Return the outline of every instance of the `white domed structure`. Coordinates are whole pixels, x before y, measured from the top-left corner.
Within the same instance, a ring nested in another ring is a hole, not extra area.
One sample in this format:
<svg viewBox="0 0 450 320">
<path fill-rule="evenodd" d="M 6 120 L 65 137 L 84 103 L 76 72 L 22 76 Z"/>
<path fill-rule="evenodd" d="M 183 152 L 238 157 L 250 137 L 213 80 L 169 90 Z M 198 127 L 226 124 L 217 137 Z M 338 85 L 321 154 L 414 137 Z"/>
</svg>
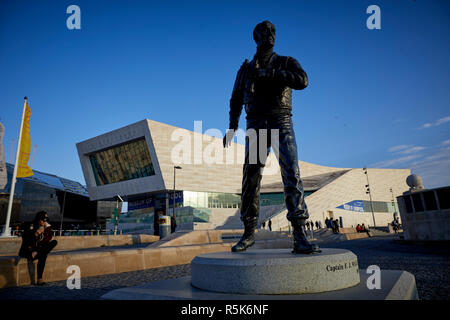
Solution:
<svg viewBox="0 0 450 320">
<path fill-rule="evenodd" d="M 408 176 L 406 180 L 407 185 L 412 189 L 410 190 L 415 190 L 424 189 L 422 182 L 422 178 L 419 175 L 413 174 L 409 176 Z"/>
</svg>

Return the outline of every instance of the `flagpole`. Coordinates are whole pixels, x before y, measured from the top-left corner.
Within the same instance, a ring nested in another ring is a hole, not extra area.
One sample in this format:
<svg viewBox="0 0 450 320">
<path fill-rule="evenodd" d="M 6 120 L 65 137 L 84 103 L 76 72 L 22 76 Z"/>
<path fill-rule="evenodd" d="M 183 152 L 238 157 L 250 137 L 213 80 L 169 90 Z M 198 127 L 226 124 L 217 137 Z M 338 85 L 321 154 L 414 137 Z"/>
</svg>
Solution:
<svg viewBox="0 0 450 320">
<path fill-rule="evenodd" d="M 8 206 L 6 221 L 3 231 L 2 235 L 0 237 L 11 237 L 10 219 L 12 209 L 15 187 L 16 179 L 20 152 L 21 144 L 22 133 L 25 115 L 27 101 L 27 97 L 25 95 L 24 100 L 24 104 L 23 108 L 22 119 L 19 134 L 18 145 L 16 151 L 16 155 L 14 167 L 13 176 L 11 182 L 10 195 L 9 199 Z"/>
</svg>

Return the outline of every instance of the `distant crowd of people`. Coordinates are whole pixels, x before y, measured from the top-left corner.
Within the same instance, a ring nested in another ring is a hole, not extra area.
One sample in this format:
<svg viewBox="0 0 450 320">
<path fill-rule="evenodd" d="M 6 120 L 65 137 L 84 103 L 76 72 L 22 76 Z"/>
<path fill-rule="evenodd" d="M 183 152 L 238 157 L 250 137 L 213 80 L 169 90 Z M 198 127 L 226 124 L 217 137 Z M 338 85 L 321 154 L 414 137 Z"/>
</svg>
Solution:
<svg viewBox="0 0 450 320">
<path fill-rule="evenodd" d="M 272 222 L 269 218 L 268 225 L 269 231 L 272 231 Z M 266 222 L 264 221 L 262 221 L 262 229 L 265 229 L 266 225 Z"/>
<path fill-rule="evenodd" d="M 340 223 L 339 219 L 325 218 L 325 228 L 331 229 L 334 234 L 339 234 L 342 227 Z M 307 221 L 305 226 L 308 231 L 310 230 L 312 231 L 322 229 L 322 221 Z M 365 232 L 371 238 L 370 229 L 363 223 L 361 224 L 357 224 L 356 229 L 356 233 L 361 233 Z M 398 233 L 401 228 L 401 224 L 399 223 L 398 218 L 392 221 L 391 224 L 392 228 L 395 233 Z M 268 225 L 268 230 L 272 232 L 272 222 L 269 218 L 269 222 L 263 221 L 261 223 L 261 228 L 266 230 L 266 225 Z M 351 227 L 353 228 L 353 224 Z"/>
<path fill-rule="evenodd" d="M 336 220 L 326 218 L 325 221 L 326 227 L 332 229 L 333 233 L 336 233 L 334 234 L 340 233 L 339 227 L 340 229 L 339 221 L 338 219 L 334 219 Z"/>
<path fill-rule="evenodd" d="M 307 221 L 306 224 L 307 231 L 308 230 L 321 229 L 322 227 L 322 222 L 320 221 Z M 269 232 L 270 231 L 272 231 L 272 222 L 270 218 L 267 224 Z M 261 227 L 262 229 L 266 229 L 266 222 L 264 219 L 261 223 Z"/>
</svg>

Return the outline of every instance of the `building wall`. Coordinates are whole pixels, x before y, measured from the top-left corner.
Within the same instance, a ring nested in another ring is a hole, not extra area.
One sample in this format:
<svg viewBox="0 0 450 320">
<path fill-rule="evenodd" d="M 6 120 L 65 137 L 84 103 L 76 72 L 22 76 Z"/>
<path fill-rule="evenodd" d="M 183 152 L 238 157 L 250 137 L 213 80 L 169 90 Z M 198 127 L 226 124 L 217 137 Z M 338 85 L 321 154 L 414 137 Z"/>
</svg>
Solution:
<svg viewBox="0 0 450 320">
<path fill-rule="evenodd" d="M 430 189 L 412 192 L 406 192 L 398 198 L 399 200 L 400 215 L 402 219 L 405 240 L 433 241 L 446 241 L 450 240 L 450 187 L 444 187 L 442 188 Z M 430 195 L 433 203 L 427 202 L 426 198 L 426 194 Z M 410 205 L 408 210 L 405 201 L 410 201 Z M 415 201 L 412 200 L 411 196 L 415 197 Z"/>
<path fill-rule="evenodd" d="M 240 193 L 242 181 L 242 166 L 245 149 L 244 145 L 235 143 L 230 148 L 224 149 L 222 143 L 222 135 L 218 138 L 147 119 L 77 144 L 80 159 L 91 199 L 103 199 L 117 195 L 132 195 L 161 192 L 174 189 L 174 165 L 180 165 L 182 169 L 176 171 L 176 189 L 200 192 Z M 362 169 L 335 168 L 299 161 L 301 176 L 306 177 L 345 170 L 349 171 L 315 192 L 306 199 L 312 220 L 324 220 L 330 210 L 335 218 L 343 217 L 345 227 L 362 223 L 373 226 L 372 212 L 361 213 L 339 209 L 337 207 L 353 200 L 369 200 L 369 195 L 365 193 L 366 177 Z M 99 187 L 96 186 L 92 174 L 92 170 L 86 156 L 90 152 L 107 148 L 139 137 L 145 136 L 154 165 L 156 176 L 136 179 Z M 405 182 L 406 178 L 410 173 L 410 169 L 368 169 L 373 200 L 391 203 L 392 197 L 390 190 L 392 187 L 395 197 L 408 189 Z M 281 173 L 275 156 L 272 152 L 269 156 L 262 180 L 263 185 L 268 184 L 281 183 Z M 384 226 L 393 220 L 391 211 L 384 213 L 375 213 L 376 224 Z M 207 154 L 218 157 L 223 162 L 208 163 Z M 288 226 L 284 215 L 279 215 L 280 226 Z M 207 128 L 201 128 L 202 132 Z"/>
<path fill-rule="evenodd" d="M 325 218 L 329 217 L 329 211 L 333 212 L 333 219 L 343 218 L 344 227 L 349 227 L 364 223 L 367 226 L 373 226 L 372 212 L 358 212 L 340 209 L 337 207 L 354 200 L 370 200 L 365 187 L 367 183 L 366 176 L 362 169 L 353 169 L 348 172 L 309 196 L 305 199 L 310 215 L 310 220 L 316 221 L 320 221 L 324 224 Z M 394 195 L 394 199 L 408 189 L 406 182 L 406 177 L 411 174 L 409 169 L 368 169 L 369 180 L 373 201 L 381 201 L 391 203 L 392 199 L 392 194 L 389 189 L 392 188 Z M 390 212 L 375 212 L 375 221 L 377 226 L 385 226 L 393 220 L 393 214 Z M 288 223 L 284 214 L 282 214 L 272 221 L 279 228 L 287 228 Z"/>
<path fill-rule="evenodd" d="M 176 172 L 176 190 L 183 190 L 230 193 L 240 193 L 242 182 L 242 165 L 245 153 L 245 145 L 234 143 L 228 148 L 223 148 L 222 138 L 216 138 L 188 130 L 179 128 L 151 120 L 147 120 L 150 130 L 155 138 L 153 141 L 164 181 L 168 189 L 173 188 L 174 165 L 179 165 L 183 169 Z M 270 153 L 263 174 L 262 184 L 281 182 L 281 173 L 274 153 Z M 302 177 L 343 170 L 343 168 L 335 168 L 317 165 L 305 162 L 299 161 Z M 200 155 L 216 155 L 224 162 L 208 164 Z M 189 161 L 176 161 L 179 153 L 175 151 L 182 149 L 190 150 L 190 154 L 186 157 Z M 180 137 L 189 137 L 184 140 Z"/>
<path fill-rule="evenodd" d="M 89 194 L 91 200 L 110 199 L 117 195 L 125 196 L 165 189 L 164 181 L 162 178 L 158 162 L 158 158 L 154 148 L 150 131 L 146 120 L 106 133 L 76 144 L 84 176 Z M 156 175 L 99 186 L 96 183 L 88 154 L 109 148 L 141 137 L 145 137 Z"/>
<path fill-rule="evenodd" d="M 90 201 L 84 188 L 76 182 L 34 170 L 34 175 L 26 178 L 18 178 L 16 182 L 10 223 L 13 225 L 22 222 L 30 222 L 34 219 L 37 212 L 43 210 L 48 213 L 50 222 L 54 228 L 59 228 L 62 215 L 62 210 L 64 205 L 64 215 L 63 219 L 64 223 L 72 223 L 86 224 L 93 223 L 105 217 L 111 215 L 116 202 L 106 201 Z M 7 183 L 4 188 L 0 188 L 0 225 L 5 223 L 14 167 L 13 165 L 7 164 Z M 82 194 L 71 192 L 69 187 L 66 192 L 59 188 L 64 188 L 62 181 L 74 188 L 78 187 L 83 190 Z M 45 181 L 54 183 L 58 180 L 60 187 L 56 187 L 53 185 L 45 184 Z"/>
<path fill-rule="evenodd" d="M 123 196 L 154 192 L 173 189 L 174 166 L 179 165 L 183 169 L 176 172 L 176 190 L 185 190 L 211 192 L 240 193 L 242 180 L 242 165 L 245 152 L 245 146 L 234 142 L 231 147 L 224 149 L 222 143 L 222 138 L 216 138 L 206 135 L 147 119 L 76 144 L 78 153 L 91 200 L 110 198 L 118 194 Z M 155 169 L 155 176 L 136 179 L 101 186 L 97 186 L 94 177 L 88 154 L 130 141 L 140 137 L 145 137 Z M 263 175 L 262 184 L 268 184 L 281 182 L 281 175 L 275 155 L 270 153 Z M 302 176 L 307 176 L 343 170 L 343 168 L 335 168 L 317 165 L 300 161 L 299 163 Z M 209 164 L 207 154 L 221 158 L 222 163 L 214 162 Z"/>
</svg>

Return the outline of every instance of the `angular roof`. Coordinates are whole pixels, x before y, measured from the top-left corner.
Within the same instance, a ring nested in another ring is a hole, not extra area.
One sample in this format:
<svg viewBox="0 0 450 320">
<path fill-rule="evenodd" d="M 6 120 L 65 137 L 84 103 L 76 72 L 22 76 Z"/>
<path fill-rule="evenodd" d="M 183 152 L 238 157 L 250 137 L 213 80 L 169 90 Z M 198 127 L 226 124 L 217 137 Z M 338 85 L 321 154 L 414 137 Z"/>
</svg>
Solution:
<svg viewBox="0 0 450 320">
<path fill-rule="evenodd" d="M 302 177 L 303 187 L 305 191 L 315 191 L 330 183 L 336 179 L 349 171 L 350 170 L 341 170 L 339 171 L 330 172 L 311 176 Z M 261 186 L 261 192 L 267 193 L 272 192 L 283 192 L 284 188 L 282 181 L 274 183 L 269 184 L 265 184 Z"/>
<path fill-rule="evenodd" d="M 51 174 L 38 171 L 34 169 L 33 170 L 34 175 L 29 177 L 21 178 L 17 178 L 23 180 L 43 185 L 60 190 L 69 192 L 77 194 L 84 196 L 89 197 L 89 195 L 86 187 L 75 181 L 60 177 L 56 175 Z M 13 174 L 14 167 L 15 166 L 9 163 L 6 163 L 8 174 Z"/>
<path fill-rule="evenodd" d="M 183 167 L 176 172 L 176 189 L 188 191 L 231 193 L 241 193 L 243 162 L 244 164 L 245 146 L 241 143 L 232 143 L 231 147 L 223 149 L 222 134 L 219 130 L 209 130 L 194 122 L 195 131 L 180 128 L 152 120 L 146 119 L 77 143 L 77 149 L 91 200 L 108 199 L 118 194 L 125 198 L 131 198 L 137 195 L 156 193 L 166 190 L 174 190 L 174 165 Z M 103 185 L 97 185 L 89 158 L 90 154 L 116 146 L 139 138 L 145 138 L 155 172 L 153 176 L 139 178 Z M 349 169 L 324 166 L 303 161 L 299 161 L 300 172 L 303 179 L 310 177 L 309 181 L 310 189 L 316 189 L 334 179 Z M 280 168 L 275 155 L 272 151 L 268 157 L 261 182 L 261 186 L 272 186 L 280 193 L 282 182 Z M 241 131 L 240 137 L 245 141 L 245 132 Z"/>
</svg>

